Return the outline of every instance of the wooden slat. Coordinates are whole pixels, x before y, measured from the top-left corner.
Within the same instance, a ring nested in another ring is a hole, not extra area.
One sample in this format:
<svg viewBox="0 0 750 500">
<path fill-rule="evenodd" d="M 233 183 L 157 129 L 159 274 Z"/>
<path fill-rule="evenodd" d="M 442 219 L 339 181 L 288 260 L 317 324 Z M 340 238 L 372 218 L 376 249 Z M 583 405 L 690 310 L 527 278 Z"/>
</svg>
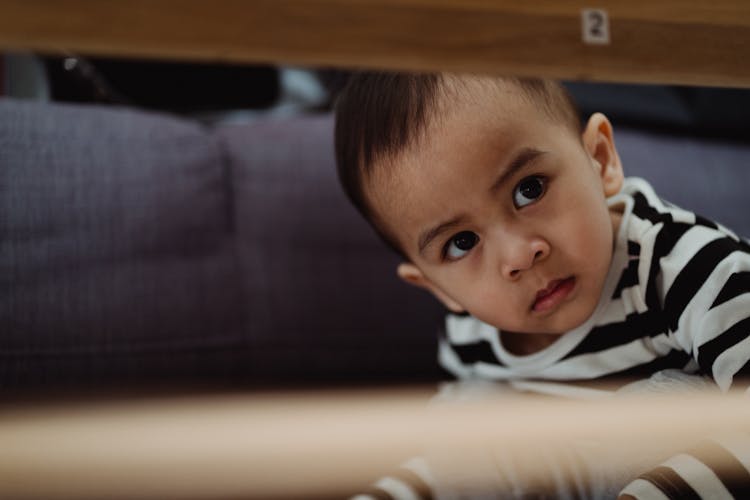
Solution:
<svg viewBox="0 0 750 500">
<path fill-rule="evenodd" d="M 750 86 L 750 3 L 745 0 L 685 1 L 532 1 L 520 2 L 475 0 L 213 0 L 0 0 L 0 48 L 53 52 L 69 51 L 82 54 L 237 62 L 271 62 L 321 66 L 460 71 L 608 81 Z M 582 42 L 580 12 L 583 7 L 605 8 L 609 14 L 611 37 L 610 45 L 587 45 Z"/>
<path fill-rule="evenodd" d="M 224 395 L 76 405 L 19 406 L 0 410 L 0 499 L 197 499 L 240 498 L 253 499 L 346 498 L 407 458 L 425 454 L 441 467 L 441 485 L 470 474 L 474 485 L 498 486 L 487 461 L 495 456 L 514 458 L 514 472 L 533 481 L 543 460 L 565 460 L 566 451 L 577 449 L 611 473 L 635 464 L 648 468 L 648 457 L 666 457 L 689 448 L 707 436 L 729 436 L 747 441 L 750 410 L 745 394 L 689 393 L 636 395 L 586 402 L 547 398 L 540 399 L 500 393 L 458 403 L 425 405 L 430 390 L 251 395 Z"/>
</svg>

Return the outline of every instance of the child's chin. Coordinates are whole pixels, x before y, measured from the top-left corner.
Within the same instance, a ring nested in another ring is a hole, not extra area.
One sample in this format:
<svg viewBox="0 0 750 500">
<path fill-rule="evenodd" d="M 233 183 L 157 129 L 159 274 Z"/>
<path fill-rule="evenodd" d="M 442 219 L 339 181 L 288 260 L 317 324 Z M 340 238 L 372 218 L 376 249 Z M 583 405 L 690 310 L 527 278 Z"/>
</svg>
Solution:
<svg viewBox="0 0 750 500">
<path fill-rule="evenodd" d="M 593 314 L 595 307 L 588 308 L 578 307 L 564 307 L 559 310 L 554 312 L 547 317 L 543 318 L 544 328 L 548 333 L 555 334 L 563 334 L 573 330 L 585 323 L 588 318 Z M 572 306 L 575 304 L 566 304 Z"/>
</svg>

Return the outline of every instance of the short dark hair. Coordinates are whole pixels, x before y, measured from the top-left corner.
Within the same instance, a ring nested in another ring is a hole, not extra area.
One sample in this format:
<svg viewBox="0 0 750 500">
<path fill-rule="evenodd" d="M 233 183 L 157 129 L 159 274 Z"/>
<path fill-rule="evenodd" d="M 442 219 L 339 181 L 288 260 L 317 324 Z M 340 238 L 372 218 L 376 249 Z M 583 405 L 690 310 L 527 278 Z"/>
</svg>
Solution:
<svg viewBox="0 0 750 500">
<path fill-rule="evenodd" d="M 373 165 L 381 159 L 395 157 L 413 143 L 426 128 L 445 91 L 445 76 L 434 73 L 360 72 L 353 74 L 338 96 L 335 106 L 335 145 L 338 176 L 344 190 L 351 201 L 384 241 L 396 252 L 406 257 L 394 235 L 390 234 L 383 220 L 379 221 L 366 195 L 364 178 L 372 173 Z M 498 82 L 506 82 L 516 85 L 526 97 L 539 106 L 552 118 L 568 125 L 579 134 L 581 125 L 577 107 L 564 87 L 556 81 L 537 79 L 498 77 Z"/>
</svg>

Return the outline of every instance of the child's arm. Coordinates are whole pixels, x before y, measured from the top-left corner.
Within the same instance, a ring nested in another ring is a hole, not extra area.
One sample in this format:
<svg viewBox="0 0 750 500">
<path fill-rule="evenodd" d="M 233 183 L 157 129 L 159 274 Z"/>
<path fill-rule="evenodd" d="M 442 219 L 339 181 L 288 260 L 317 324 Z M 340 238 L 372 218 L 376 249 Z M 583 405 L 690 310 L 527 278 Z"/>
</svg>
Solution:
<svg viewBox="0 0 750 500">
<path fill-rule="evenodd" d="M 734 388 L 747 390 L 747 382 L 740 377 L 750 375 L 750 245 L 741 239 L 706 228 L 694 229 L 676 242 L 674 251 L 660 258 L 660 288 L 665 291 L 662 300 L 669 333 L 684 350 L 692 355 L 700 373 L 710 376 L 724 393 Z M 750 496 L 750 436 L 734 434 L 730 438 L 715 439 L 673 457 L 635 479 L 622 490 L 620 498 L 656 499 L 675 498 L 742 498 Z M 681 244 L 698 251 L 678 251 Z"/>
<path fill-rule="evenodd" d="M 750 374 L 750 246 L 745 242 L 727 237 L 712 241 L 695 254 L 674 281 L 665 297 L 664 308 L 670 321 L 670 331 L 675 331 L 676 340 L 693 356 L 701 372 L 712 377 L 723 392 L 737 386 L 737 377 Z"/>
<path fill-rule="evenodd" d="M 708 440 L 695 447 L 668 459 L 657 467 L 641 475 L 622 490 L 619 498 L 656 499 L 678 499 L 691 498 L 695 499 L 710 498 L 715 499 L 748 498 L 750 494 L 750 476 L 748 458 L 750 451 L 750 436 L 734 434 L 720 439 Z"/>
<path fill-rule="evenodd" d="M 383 499 L 406 500 L 415 500 L 433 498 L 435 489 L 432 474 L 426 461 L 420 457 L 415 457 L 405 462 L 390 474 L 381 478 L 362 493 L 351 497 L 350 500 L 379 500 Z"/>
<path fill-rule="evenodd" d="M 658 309 L 664 324 L 662 329 L 672 345 L 691 355 L 699 372 L 712 378 L 723 392 L 737 386 L 737 377 L 750 374 L 750 245 L 725 228 L 695 216 L 695 223 L 688 223 L 672 220 L 660 227 L 654 224 L 655 235 L 647 244 L 649 248 L 644 250 L 650 257 L 645 301 L 650 310 Z M 680 213 L 661 216 L 680 218 Z"/>
</svg>

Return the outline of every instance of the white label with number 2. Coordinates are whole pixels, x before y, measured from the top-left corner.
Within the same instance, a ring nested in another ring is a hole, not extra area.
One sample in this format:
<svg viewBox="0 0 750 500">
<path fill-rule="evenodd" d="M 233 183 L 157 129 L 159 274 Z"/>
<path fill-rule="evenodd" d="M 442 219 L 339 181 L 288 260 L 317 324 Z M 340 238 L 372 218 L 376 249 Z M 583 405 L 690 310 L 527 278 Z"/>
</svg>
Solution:
<svg viewBox="0 0 750 500">
<path fill-rule="evenodd" d="M 587 44 L 605 45 L 610 43 L 610 38 L 609 21 L 607 11 L 603 9 L 582 9 L 581 15 L 582 17 L 582 34 L 583 42 Z"/>
</svg>

